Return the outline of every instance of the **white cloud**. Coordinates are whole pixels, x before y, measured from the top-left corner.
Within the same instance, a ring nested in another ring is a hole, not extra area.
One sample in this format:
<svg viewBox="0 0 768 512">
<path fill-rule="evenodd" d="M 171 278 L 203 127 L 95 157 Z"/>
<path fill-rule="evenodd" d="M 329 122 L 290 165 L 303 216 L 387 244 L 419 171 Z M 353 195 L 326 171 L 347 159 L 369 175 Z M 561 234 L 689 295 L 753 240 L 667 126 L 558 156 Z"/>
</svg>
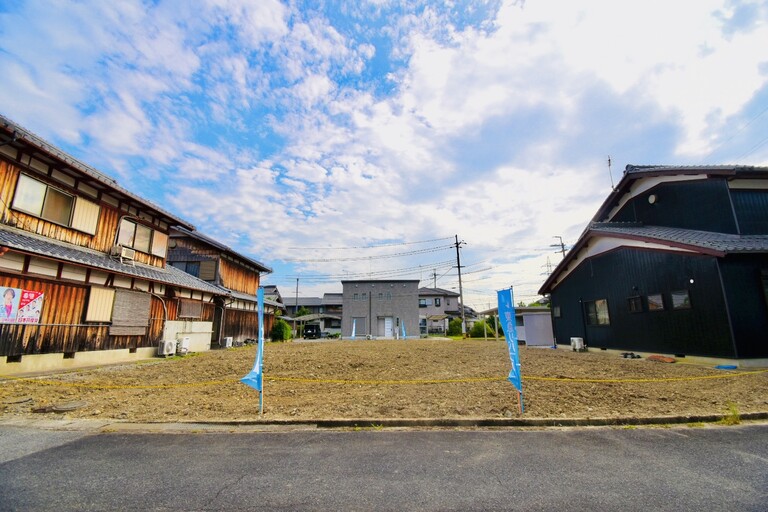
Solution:
<svg viewBox="0 0 768 512">
<path fill-rule="evenodd" d="M 289 246 L 346 246 L 383 240 L 424 240 L 458 233 L 467 240 L 467 265 L 489 260 L 492 270 L 474 276 L 475 287 L 486 290 L 516 284 L 533 289 L 546 260 L 553 234 L 573 242 L 610 189 L 604 159 L 611 153 L 616 163 L 656 163 L 657 159 L 688 158 L 696 162 L 765 85 L 768 50 L 765 6 L 711 0 L 630 4 L 605 0 L 504 2 L 494 18 L 482 19 L 494 6 L 472 3 L 472 13 L 458 5 L 370 2 L 344 6 L 342 14 L 275 1 L 212 0 L 195 5 L 173 2 L 30 2 L 0 17 L 3 111 L 42 135 L 71 144 L 93 165 L 107 164 L 140 193 L 166 202 L 209 234 L 258 252 L 264 262 L 292 256 Z M 407 265 L 401 261 L 306 264 L 301 269 L 335 274 Z M 440 253 L 412 259 L 418 266 L 447 256 Z"/>
</svg>

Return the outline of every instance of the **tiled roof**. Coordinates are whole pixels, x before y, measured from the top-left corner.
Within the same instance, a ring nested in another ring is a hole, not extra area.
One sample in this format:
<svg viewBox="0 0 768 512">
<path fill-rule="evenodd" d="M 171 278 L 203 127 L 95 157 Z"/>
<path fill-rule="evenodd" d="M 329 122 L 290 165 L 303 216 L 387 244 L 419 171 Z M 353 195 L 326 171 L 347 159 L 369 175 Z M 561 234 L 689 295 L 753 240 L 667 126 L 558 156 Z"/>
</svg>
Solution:
<svg viewBox="0 0 768 512">
<path fill-rule="evenodd" d="M 298 299 L 298 307 L 304 306 L 308 307 L 317 306 L 322 306 L 323 302 L 321 298 L 317 297 L 303 297 L 299 296 Z M 283 297 L 283 304 L 286 306 L 296 306 L 296 297 L 295 296 L 291 297 Z"/>
<path fill-rule="evenodd" d="M 711 173 L 715 174 L 720 173 L 734 174 L 747 173 L 768 173 L 768 167 L 740 165 L 715 165 L 693 166 L 655 165 L 630 165 L 626 165 L 625 172 L 627 174 L 662 173 L 666 174 L 687 173 L 693 173 L 702 174 Z"/>
<path fill-rule="evenodd" d="M 634 183 L 645 178 L 686 175 L 691 176 L 699 176 L 703 179 L 712 176 L 719 176 L 723 179 L 768 179 L 768 167 L 736 165 L 675 166 L 671 165 L 627 165 L 619 182 L 594 215 L 592 221 L 607 221 L 610 213 L 621 201 L 624 196 L 630 193 Z"/>
<path fill-rule="evenodd" d="M 252 259 L 237 252 L 224 244 L 205 235 L 196 230 L 191 230 L 178 226 L 171 233 L 171 238 L 179 237 L 176 233 L 178 233 L 183 236 L 188 236 L 213 247 L 223 252 L 228 253 L 242 260 L 247 263 L 256 267 L 260 272 L 271 273 L 272 269 L 262 263 Z"/>
<path fill-rule="evenodd" d="M 325 305 L 341 305 L 343 302 L 343 293 L 325 293 L 322 299 L 322 303 Z"/>
<path fill-rule="evenodd" d="M 458 293 L 440 288 L 421 287 L 418 291 L 419 295 L 439 296 L 458 297 L 460 293 Z"/>
<path fill-rule="evenodd" d="M 677 228 L 657 226 L 644 226 L 632 223 L 593 223 L 588 227 L 588 232 L 607 234 L 630 237 L 636 239 L 670 243 L 678 246 L 718 253 L 722 255 L 736 253 L 757 253 L 768 252 L 768 235 L 739 235 Z"/>
<path fill-rule="evenodd" d="M 146 265 L 138 262 L 133 265 L 120 262 L 101 252 L 52 239 L 0 224 L 0 245 L 22 252 L 42 257 L 66 262 L 146 280 L 189 289 L 220 295 L 226 295 L 223 290 L 171 266 L 163 268 Z"/>
<path fill-rule="evenodd" d="M 594 236 L 606 236 L 622 239 L 653 243 L 657 243 L 719 257 L 731 254 L 759 254 L 768 253 L 768 235 L 741 235 L 668 227 L 643 225 L 639 223 L 629 223 L 593 222 L 588 227 L 574 246 L 540 288 L 539 293 L 543 294 L 547 293 L 562 269 L 566 269 L 570 262 Z"/>
<path fill-rule="evenodd" d="M 0 126 L 7 132 L 14 135 L 13 141 L 17 140 L 31 146 L 63 163 L 68 167 L 82 173 L 133 200 L 154 210 L 173 222 L 193 229 L 191 224 L 166 210 L 122 187 L 112 178 L 66 153 L 3 115 L 0 115 Z"/>
</svg>

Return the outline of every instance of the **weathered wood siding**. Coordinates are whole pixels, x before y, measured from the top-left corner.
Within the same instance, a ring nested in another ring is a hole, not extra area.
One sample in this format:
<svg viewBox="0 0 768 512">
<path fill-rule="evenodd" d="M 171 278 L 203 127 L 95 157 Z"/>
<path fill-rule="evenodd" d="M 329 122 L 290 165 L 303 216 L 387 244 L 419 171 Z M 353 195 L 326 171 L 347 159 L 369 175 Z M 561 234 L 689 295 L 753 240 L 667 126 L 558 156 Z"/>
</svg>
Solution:
<svg viewBox="0 0 768 512">
<path fill-rule="evenodd" d="M 242 341 L 247 338 L 258 339 L 258 316 L 255 312 L 230 309 L 226 309 L 225 322 L 222 337 L 232 337 L 236 340 Z"/>
<path fill-rule="evenodd" d="M 229 289 L 243 293 L 251 294 L 255 296 L 258 289 L 260 278 L 259 273 L 255 270 L 246 268 L 232 261 L 222 257 L 219 261 L 219 273 L 221 281 L 221 285 Z"/>
<path fill-rule="evenodd" d="M 87 196 L 82 197 L 97 204 L 101 207 L 95 236 L 68 227 L 62 226 L 10 208 L 11 206 L 21 169 L 0 158 L 0 198 L 2 202 L 0 206 L 0 222 L 47 237 L 106 253 L 110 251 L 115 242 L 119 220 L 124 213 L 108 204 Z M 135 260 L 149 265 L 161 267 L 165 266 L 165 259 L 137 251 Z M 81 195 L 77 191 L 59 183 L 38 175 L 34 174 L 35 179 L 44 181 L 73 195 L 77 196 Z"/>
<path fill-rule="evenodd" d="M 150 324 L 146 335 L 122 336 L 109 335 L 108 323 L 84 324 L 89 287 L 0 274 L 0 290 L 9 287 L 38 291 L 44 294 L 43 306 L 39 324 L 0 324 L 0 356 L 47 353 L 66 353 L 84 351 L 119 349 L 130 349 L 155 346 L 162 336 L 164 310 L 161 301 L 153 295 L 150 306 Z M 166 301 L 171 313 L 174 301 Z"/>
</svg>

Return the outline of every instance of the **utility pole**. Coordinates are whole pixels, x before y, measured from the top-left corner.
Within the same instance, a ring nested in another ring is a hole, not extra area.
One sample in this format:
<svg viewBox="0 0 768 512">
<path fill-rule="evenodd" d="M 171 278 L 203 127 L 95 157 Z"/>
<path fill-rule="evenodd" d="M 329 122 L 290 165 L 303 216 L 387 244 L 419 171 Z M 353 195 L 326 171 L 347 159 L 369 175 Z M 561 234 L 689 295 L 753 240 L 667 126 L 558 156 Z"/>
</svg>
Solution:
<svg viewBox="0 0 768 512">
<path fill-rule="evenodd" d="M 436 285 L 437 277 L 436 273 L 436 269 L 433 269 L 433 275 L 432 273 L 433 281 L 433 288 L 437 288 Z"/>
<path fill-rule="evenodd" d="M 556 244 L 551 244 L 550 247 L 557 247 L 561 248 L 557 251 L 554 252 L 561 252 L 564 259 L 566 254 L 566 249 L 565 245 L 561 236 L 553 236 L 553 238 L 557 238 L 560 242 Z"/>
<path fill-rule="evenodd" d="M 298 336 L 298 333 L 296 325 L 296 318 L 298 310 L 298 300 L 299 282 L 299 278 L 297 277 L 296 281 L 295 302 L 295 306 L 293 318 L 293 322 L 294 336 Z"/>
<path fill-rule="evenodd" d="M 460 250 L 461 245 L 466 243 L 463 241 L 459 242 L 458 235 L 455 235 L 455 243 L 457 258 L 457 263 L 458 275 L 460 298 L 459 297 L 460 304 L 461 322 L 462 336 L 466 338 L 466 323 L 464 307 L 463 294 L 462 282 L 461 275 Z"/>
</svg>

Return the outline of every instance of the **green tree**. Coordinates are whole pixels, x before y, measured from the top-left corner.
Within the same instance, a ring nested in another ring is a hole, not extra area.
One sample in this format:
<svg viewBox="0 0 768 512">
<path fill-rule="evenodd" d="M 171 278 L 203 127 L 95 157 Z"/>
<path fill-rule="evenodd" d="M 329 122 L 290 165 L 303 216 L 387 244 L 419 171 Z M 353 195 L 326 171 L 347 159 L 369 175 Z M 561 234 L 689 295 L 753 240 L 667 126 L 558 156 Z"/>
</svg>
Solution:
<svg viewBox="0 0 768 512">
<path fill-rule="evenodd" d="M 308 308 L 304 306 L 300 306 L 296 312 L 294 316 L 295 318 L 311 314 L 311 312 Z M 297 332 L 297 337 L 303 337 L 304 325 L 302 321 L 296 326 Z"/>
<path fill-rule="evenodd" d="M 291 328 L 289 324 L 282 319 L 276 319 L 273 325 L 271 330 L 270 335 L 272 341 L 283 341 L 291 339 Z"/>
<path fill-rule="evenodd" d="M 485 336 L 494 337 L 494 330 L 492 324 L 488 323 L 484 320 L 477 320 L 474 324 L 469 333 L 470 337 L 475 338 L 482 338 Z"/>
<path fill-rule="evenodd" d="M 447 334 L 450 336 L 457 336 L 462 334 L 461 326 L 461 318 L 456 318 L 449 321 L 448 330 Z"/>
</svg>

